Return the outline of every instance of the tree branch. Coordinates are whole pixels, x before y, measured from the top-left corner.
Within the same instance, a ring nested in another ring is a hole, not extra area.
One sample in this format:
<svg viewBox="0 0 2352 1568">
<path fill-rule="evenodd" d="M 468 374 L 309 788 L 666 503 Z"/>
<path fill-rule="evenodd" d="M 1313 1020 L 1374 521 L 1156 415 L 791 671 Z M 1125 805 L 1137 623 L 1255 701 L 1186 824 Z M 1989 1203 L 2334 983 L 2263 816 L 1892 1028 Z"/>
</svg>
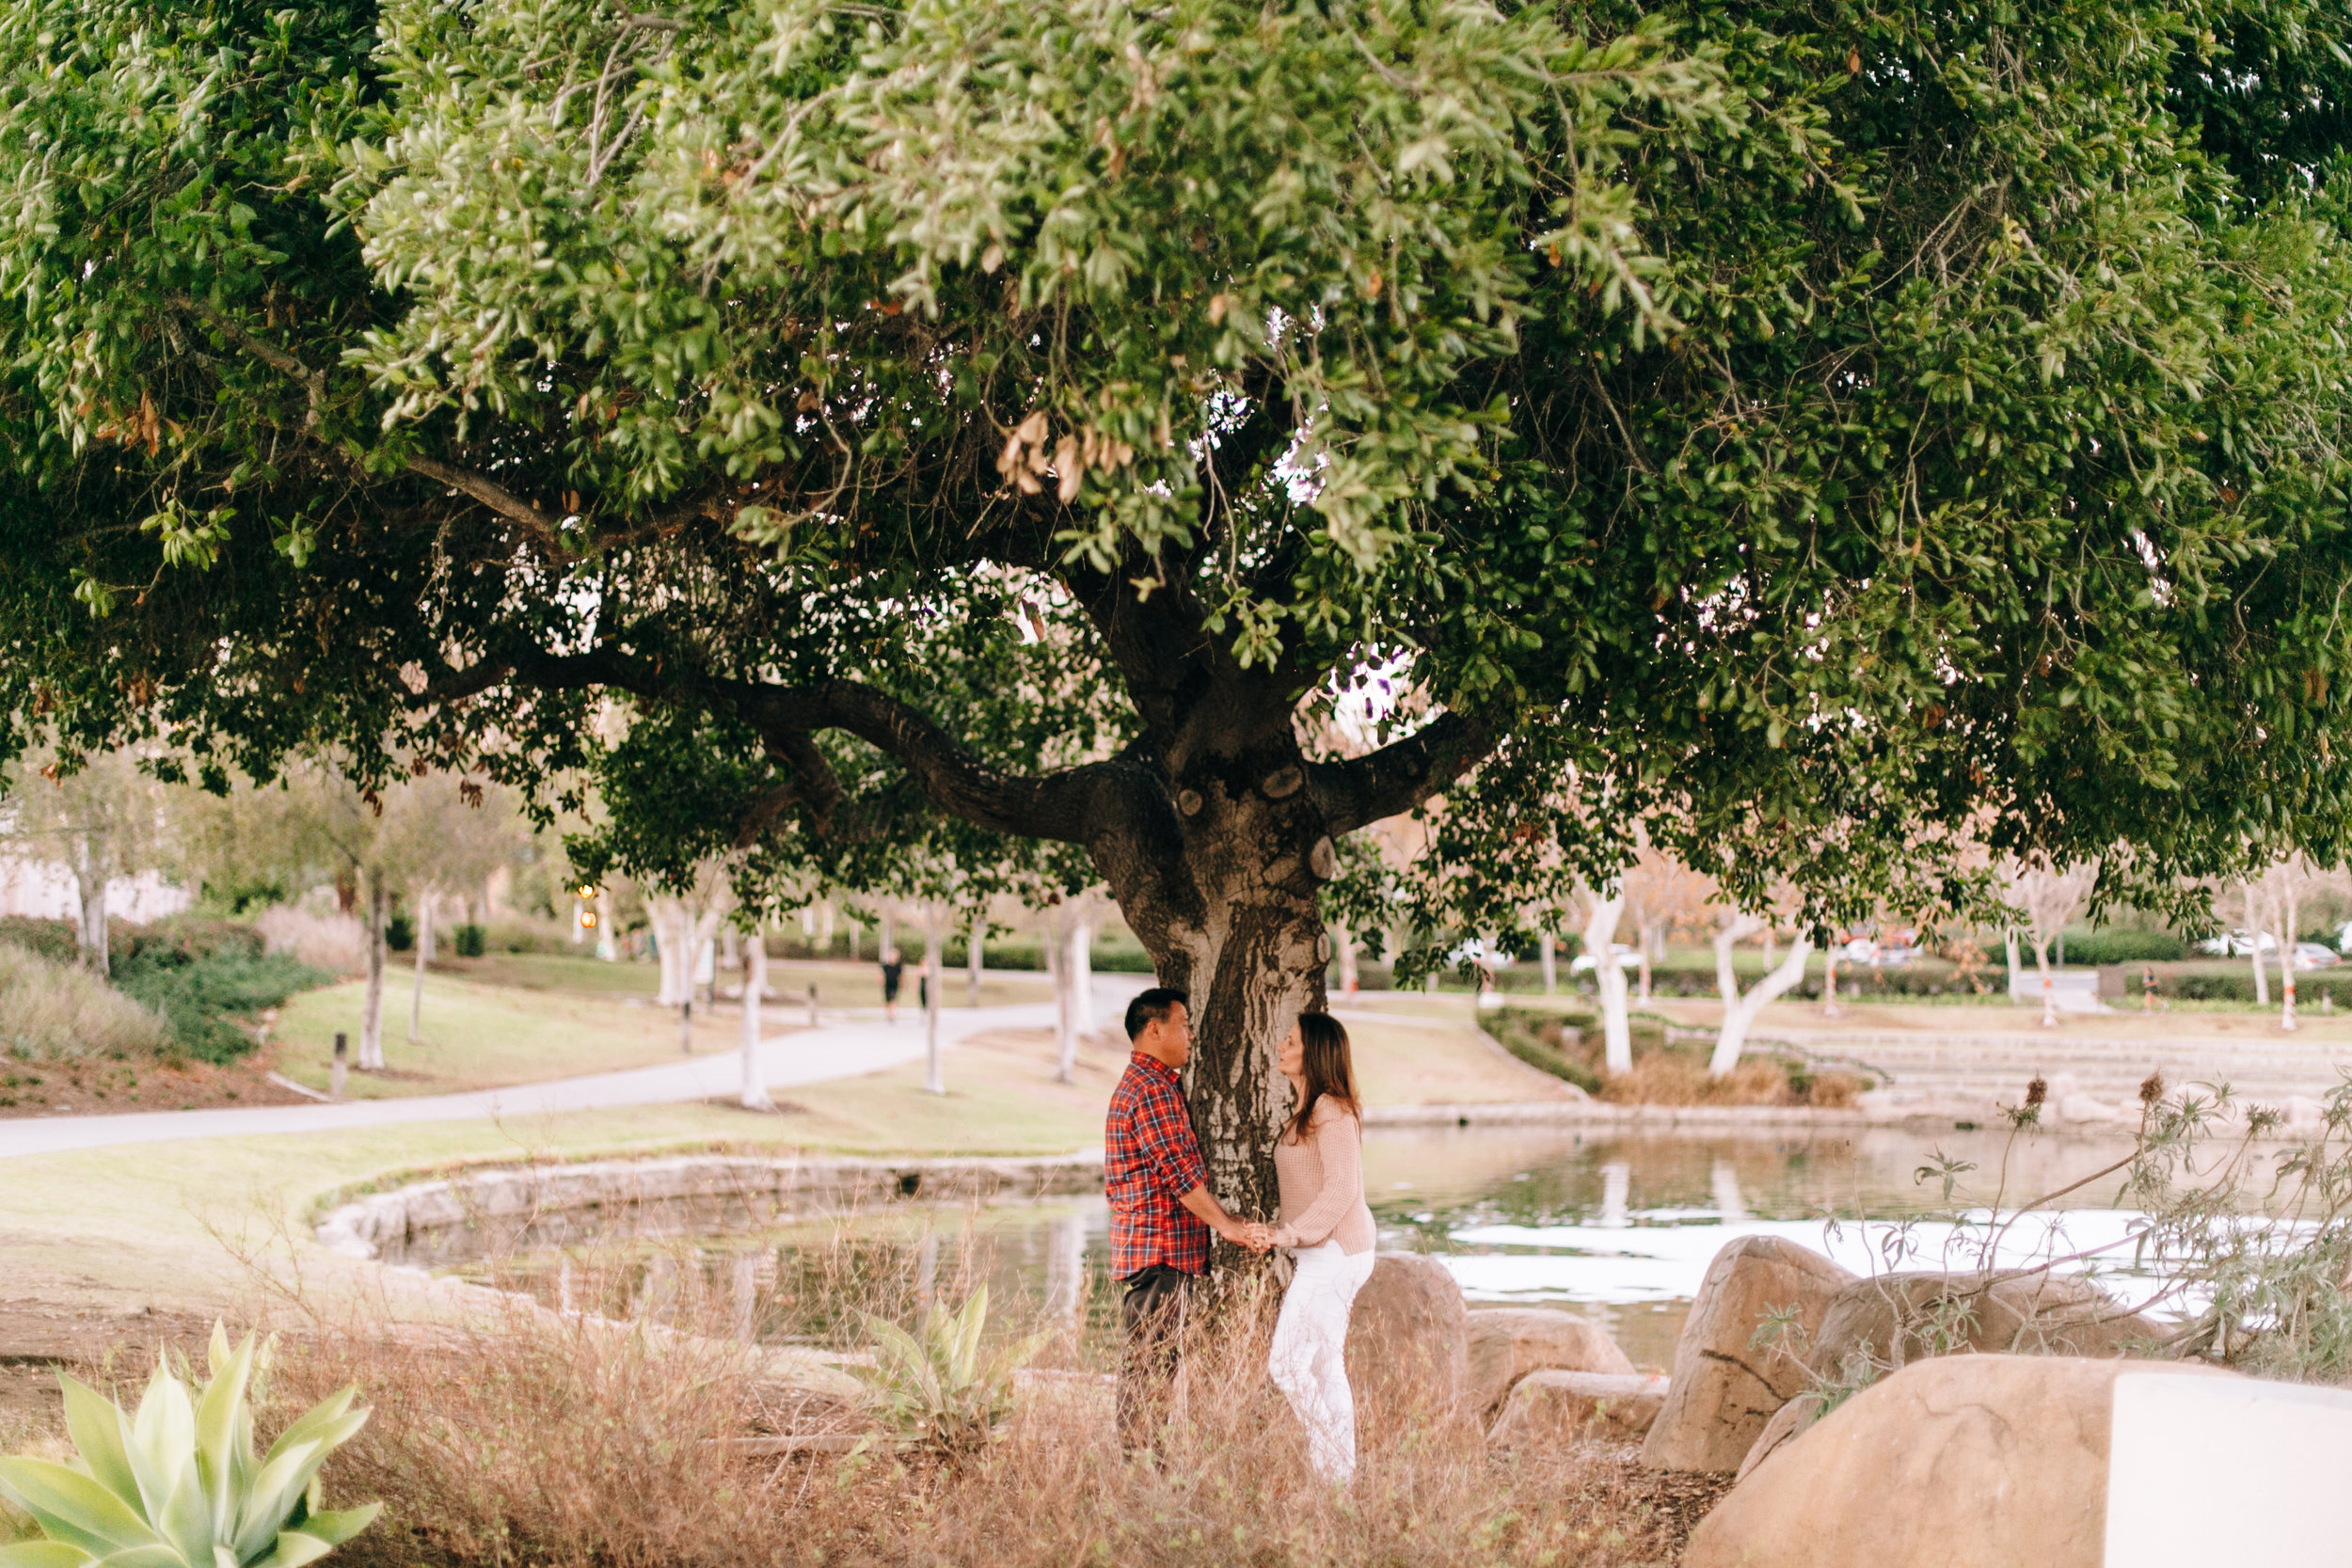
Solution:
<svg viewBox="0 0 2352 1568">
<path fill-rule="evenodd" d="M 1309 763 L 1308 785 L 1335 836 L 1414 808 L 1447 787 L 1492 752 L 1502 735 L 1487 721 L 1448 711 L 1413 735 L 1363 756 L 1338 763 Z"/>
<path fill-rule="evenodd" d="M 462 492 L 501 515 L 523 526 L 551 557 L 560 560 L 568 555 L 562 543 L 559 520 L 539 507 L 517 497 L 483 475 L 421 456 L 410 456 L 405 461 L 407 470 Z"/>
<path fill-rule="evenodd" d="M 795 773 L 794 794 L 809 810 L 815 830 L 828 833 L 850 806 L 832 769 L 808 737 L 817 731 L 835 728 L 855 736 L 903 764 L 934 806 L 977 826 L 1021 836 L 1084 844 L 1148 780 L 1134 763 L 1102 761 L 1039 777 L 1007 773 L 981 760 L 912 706 L 865 683 L 839 679 L 787 686 L 658 672 L 650 663 L 612 649 L 574 656 L 532 653 L 485 661 L 427 685 L 424 699 L 450 704 L 515 682 L 547 690 L 605 687 L 664 702 L 690 701 L 732 714 L 760 731 L 771 754 L 781 757 Z"/>
<path fill-rule="evenodd" d="M 230 317 L 184 293 L 167 293 L 167 302 L 179 310 L 196 317 L 256 358 L 302 384 L 309 403 L 301 432 L 310 434 L 321 421 L 326 392 L 326 371 L 311 369 L 294 355 L 253 333 Z"/>
</svg>

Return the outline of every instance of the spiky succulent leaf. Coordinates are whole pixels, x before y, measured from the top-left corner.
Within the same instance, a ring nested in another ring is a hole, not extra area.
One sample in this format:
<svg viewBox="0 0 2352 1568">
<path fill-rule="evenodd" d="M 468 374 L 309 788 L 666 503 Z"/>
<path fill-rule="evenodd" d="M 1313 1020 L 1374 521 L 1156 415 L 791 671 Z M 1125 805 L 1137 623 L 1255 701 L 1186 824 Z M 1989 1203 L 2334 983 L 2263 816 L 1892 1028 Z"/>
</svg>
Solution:
<svg viewBox="0 0 2352 1568">
<path fill-rule="evenodd" d="M 125 1498 L 118 1497 L 90 1477 L 67 1466 L 46 1461 L 17 1457 L 0 1460 L 0 1489 L 34 1518 L 47 1536 L 102 1557 L 125 1548 L 158 1544 L 157 1534 Z"/>
<path fill-rule="evenodd" d="M 32 1540 L 0 1545 L 0 1568 L 77 1568 L 93 1560 L 89 1553 L 75 1545 L 62 1541 Z"/>
<path fill-rule="evenodd" d="M 121 1497 L 136 1496 L 137 1487 L 127 1452 L 127 1436 L 120 1410 L 113 1402 L 61 1370 L 58 1376 L 68 1431 L 83 1465 L 97 1482 Z"/>
</svg>

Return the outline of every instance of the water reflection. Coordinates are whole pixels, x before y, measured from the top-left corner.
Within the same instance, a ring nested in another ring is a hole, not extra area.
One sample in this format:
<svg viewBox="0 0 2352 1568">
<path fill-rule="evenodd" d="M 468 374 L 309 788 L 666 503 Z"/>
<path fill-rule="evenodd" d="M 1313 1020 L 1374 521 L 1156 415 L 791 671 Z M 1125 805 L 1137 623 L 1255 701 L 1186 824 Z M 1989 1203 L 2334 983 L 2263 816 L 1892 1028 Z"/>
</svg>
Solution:
<svg viewBox="0 0 2352 1568">
<path fill-rule="evenodd" d="M 1662 1369 L 1708 1259 L 1733 1234 L 1775 1233 L 1838 1256 L 1851 1269 L 1973 1264 L 1979 1233 L 1943 1224 L 1855 1226 L 2027 1198 L 2064 1187 L 2120 1157 L 2122 1144 L 1963 1132 L 1924 1135 L 1893 1129 L 1825 1135 L 1595 1135 L 1552 1129 L 1376 1130 L 1367 1142 L 1367 1183 L 1385 1246 L 1420 1248 L 1442 1256 L 1474 1304 L 1550 1303 L 1598 1318 L 1639 1365 Z M 1061 1364 L 1108 1368 L 1116 1335 L 1114 1289 L 1106 1276 L 1107 1212 L 1099 1196 L 966 1209 L 900 1209 L 862 1219 L 742 1233 L 716 1225 L 687 1238 L 638 1243 L 611 1231 L 570 1238 L 567 1245 L 468 1265 L 463 1272 L 568 1308 L 692 1323 L 711 1331 L 850 1350 L 866 1343 L 864 1312 L 913 1324 L 932 1301 L 957 1302 L 985 1281 L 1003 1333 L 1046 1320 L 1073 1329 L 1053 1354 Z M 2112 1238 L 2131 1217 L 2114 1208 L 2114 1184 L 2096 1182 L 2062 1199 L 2064 1226 L 2021 1226 L 2000 1247 L 2003 1260 Z M 1934 1153 L 1963 1164 L 1947 1205 L 1942 1180 L 1920 1174 Z"/>
</svg>

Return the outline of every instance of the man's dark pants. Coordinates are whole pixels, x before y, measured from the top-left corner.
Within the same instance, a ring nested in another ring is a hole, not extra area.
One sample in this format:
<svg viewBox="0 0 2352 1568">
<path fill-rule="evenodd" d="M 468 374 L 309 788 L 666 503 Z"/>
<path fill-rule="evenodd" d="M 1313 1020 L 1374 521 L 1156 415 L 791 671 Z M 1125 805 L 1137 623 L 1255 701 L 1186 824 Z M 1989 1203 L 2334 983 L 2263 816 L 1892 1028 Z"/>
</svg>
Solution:
<svg viewBox="0 0 2352 1568">
<path fill-rule="evenodd" d="M 1156 1449 L 1159 1433 L 1166 1422 L 1169 1397 L 1179 1360 L 1187 1304 L 1194 1276 L 1165 1264 L 1152 1264 L 1126 1277 L 1122 1312 L 1126 1342 L 1118 1391 L 1118 1424 L 1122 1450 L 1128 1454 Z"/>
</svg>

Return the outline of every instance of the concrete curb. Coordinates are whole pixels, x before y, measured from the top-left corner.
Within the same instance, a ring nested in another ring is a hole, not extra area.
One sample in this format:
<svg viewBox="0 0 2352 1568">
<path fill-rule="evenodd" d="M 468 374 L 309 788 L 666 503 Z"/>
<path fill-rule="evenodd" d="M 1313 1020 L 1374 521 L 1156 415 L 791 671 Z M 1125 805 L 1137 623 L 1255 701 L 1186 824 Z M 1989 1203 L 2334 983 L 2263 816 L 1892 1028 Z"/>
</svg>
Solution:
<svg viewBox="0 0 2352 1568">
<path fill-rule="evenodd" d="M 497 1246 L 541 1244 L 589 1228 L 604 1214 L 652 1205 L 670 1206 L 683 1228 L 720 1212 L 738 1225 L 758 1226 L 906 1201 L 1007 1201 L 1094 1192 L 1102 1185 L 1103 1160 L 1099 1150 L 1051 1157 L 876 1160 L 703 1155 L 488 1169 L 412 1184 L 341 1205 L 314 1227 L 319 1243 L 346 1257 L 368 1259 L 437 1250 L 435 1240 L 453 1231 L 481 1235 Z"/>
</svg>

